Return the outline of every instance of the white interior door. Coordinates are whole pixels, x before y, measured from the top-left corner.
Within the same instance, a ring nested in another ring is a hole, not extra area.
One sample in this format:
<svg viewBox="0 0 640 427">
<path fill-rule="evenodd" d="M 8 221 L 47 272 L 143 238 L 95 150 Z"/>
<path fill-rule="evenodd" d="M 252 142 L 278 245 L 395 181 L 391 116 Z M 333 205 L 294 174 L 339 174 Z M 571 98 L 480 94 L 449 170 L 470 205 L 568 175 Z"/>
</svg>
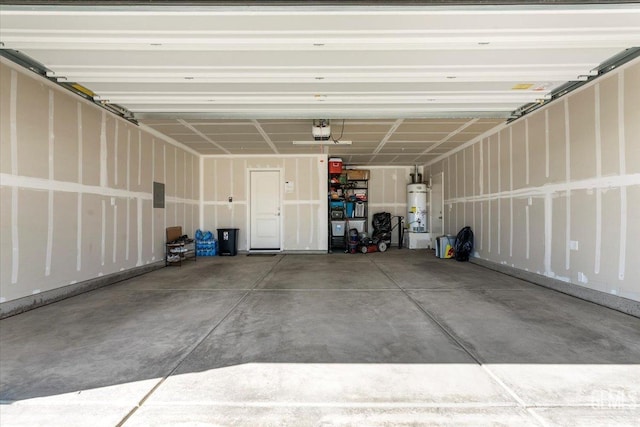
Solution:
<svg viewBox="0 0 640 427">
<path fill-rule="evenodd" d="M 443 172 L 432 176 L 432 187 L 430 193 L 430 211 L 431 231 L 433 239 L 444 234 L 444 217 L 443 213 L 444 209 L 443 188 Z"/>
<path fill-rule="evenodd" d="M 281 250 L 281 223 L 280 176 L 280 171 L 276 170 L 266 170 L 262 171 L 250 171 L 250 250 Z"/>
</svg>

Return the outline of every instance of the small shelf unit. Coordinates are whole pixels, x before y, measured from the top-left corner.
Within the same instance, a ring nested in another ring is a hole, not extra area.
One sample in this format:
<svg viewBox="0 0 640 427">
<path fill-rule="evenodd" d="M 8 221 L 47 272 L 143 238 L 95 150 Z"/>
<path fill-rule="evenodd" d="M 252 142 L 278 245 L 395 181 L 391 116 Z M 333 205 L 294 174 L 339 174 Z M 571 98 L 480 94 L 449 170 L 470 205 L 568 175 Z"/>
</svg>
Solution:
<svg viewBox="0 0 640 427">
<path fill-rule="evenodd" d="M 344 170 L 340 173 L 329 173 L 329 242 L 329 253 L 336 249 L 346 249 L 349 230 L 354 228 L 361 232 L 367 232 L 369 211 L 368 206 L 369 180 L 369 170 Z"/>
<path fill-rule="evenodd" d="M 181 226 L 175 226 L 166 228 L 166 239 L 165 266 L 181 266 L 183 261 L 190 260 L 196 261 L 197 257 L 196 246 L 194 239 L 187 239 L 179 240 L 183 235 Z"/>
</svg>

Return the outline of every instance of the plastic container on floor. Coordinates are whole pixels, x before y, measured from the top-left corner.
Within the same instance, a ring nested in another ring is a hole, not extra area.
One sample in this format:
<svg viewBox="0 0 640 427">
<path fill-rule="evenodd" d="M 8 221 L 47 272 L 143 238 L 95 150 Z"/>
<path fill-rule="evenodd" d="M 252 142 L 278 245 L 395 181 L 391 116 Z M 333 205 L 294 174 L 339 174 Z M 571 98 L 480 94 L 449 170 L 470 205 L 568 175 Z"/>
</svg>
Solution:
<svg viewBox="0 0 640 427">
<path fill-rule="evenodd" d="M 221 229 L 217 229 L 218 235 L 218 254 L 221 256 L 233 256 L 237 255 L 237 243 L 238 239 L 239 229 L 235 228 L 223 228 Z"/>
<path fill-rule="evenodd" d="M 198 257 L 217 256 L 217 241 L 212 239 L 213 240 L 196 240 L 196 253 Z"/>
<path fill-rule="evenodd" d="M 456 236 L 450 235 L 444 235 L 436 238 L 436 257 L 444 259 L 448 259 L 453 257 L 453 249 L 455 244 Z"/>
</svg>

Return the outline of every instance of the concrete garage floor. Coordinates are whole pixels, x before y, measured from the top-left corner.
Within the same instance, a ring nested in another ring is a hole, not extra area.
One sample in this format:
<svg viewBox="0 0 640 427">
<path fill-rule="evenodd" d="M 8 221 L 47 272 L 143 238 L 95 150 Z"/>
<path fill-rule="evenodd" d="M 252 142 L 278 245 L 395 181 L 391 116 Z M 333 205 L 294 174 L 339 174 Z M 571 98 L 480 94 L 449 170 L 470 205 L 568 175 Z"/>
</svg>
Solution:
<svg viewBox="0 0 640 427">
<path fill-rule="evenodd" d="M 0 321 L 0 421 L 3 426 L 21 426 L 278 425 L 292 426 L 469 425 L 637 425 L 640 418 L 640 319 L 623 314 L 468 263 L 435 259 L 432 251 L 392 250 L 386 253 L 362 254 L 247 256 L 203 258 L 178 268 L 167 268 Z"/>
</svg>

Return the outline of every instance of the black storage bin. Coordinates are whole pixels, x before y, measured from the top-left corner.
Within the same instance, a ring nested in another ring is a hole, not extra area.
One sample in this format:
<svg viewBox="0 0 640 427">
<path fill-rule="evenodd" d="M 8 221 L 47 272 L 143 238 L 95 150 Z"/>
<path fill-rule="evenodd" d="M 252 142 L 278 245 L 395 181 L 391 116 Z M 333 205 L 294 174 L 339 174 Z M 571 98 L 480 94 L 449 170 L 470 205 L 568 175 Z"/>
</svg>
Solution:
<svg viewBox="0 0 640 427">
<path fill-rule="evenodd" d="M 221 256 L 233 256 L 237 255 L 237 245 L 238 235 L 239 229 L 235 228 L 224 228 L 222 229 L 217 229 L 218 235 L 218 254 Z"/>
</svg>

